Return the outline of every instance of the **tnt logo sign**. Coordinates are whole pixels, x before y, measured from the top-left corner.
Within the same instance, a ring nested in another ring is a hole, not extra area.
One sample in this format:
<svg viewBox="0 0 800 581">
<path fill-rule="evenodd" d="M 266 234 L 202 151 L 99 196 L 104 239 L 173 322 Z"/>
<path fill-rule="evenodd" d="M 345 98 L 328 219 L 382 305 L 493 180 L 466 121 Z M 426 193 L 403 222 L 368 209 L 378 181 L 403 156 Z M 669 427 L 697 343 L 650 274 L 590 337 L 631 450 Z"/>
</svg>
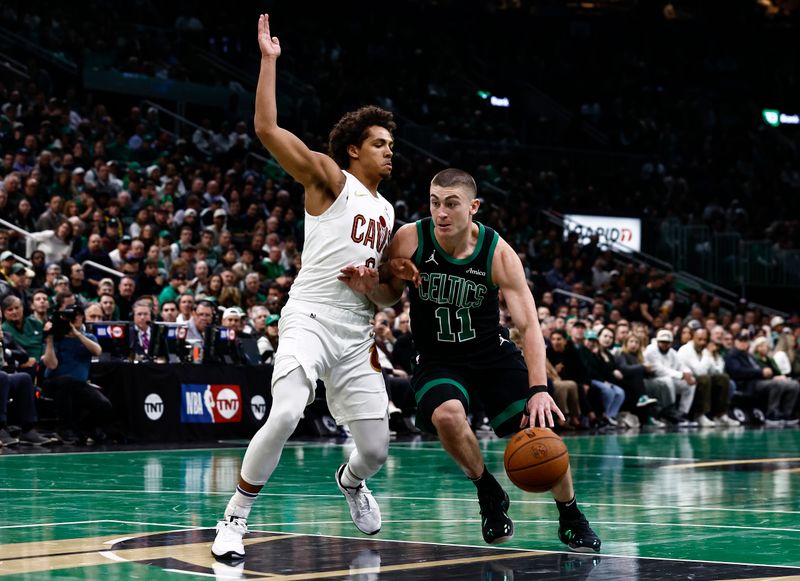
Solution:
<svg viewBox="0 0 800 581">
<path fill-rule="evenodd" d="M 242 408 L 241 401 L 241 391 L 239 385 L 182 384 L 181 421 L 185 423 L 212 423 L 241 422 Z"/>
<path fill-rule="evenodd" d="M 267 409 L 266 401 L 264 397 L 260 395 L 254 395 L 251 400 L 251 409 L 255 419 L 259 421 L 263 419 L 266 413 L 266 407 Z"/>
<path fill-rule="evenodd" d="M 151 393 L 144 399 L 144 410 L 146 415 L 150 420 L 155 421 L 159 420 L 162 416 L 164 411 L 164 404 L 162 398 L 156 393 Z"/>
</svg>

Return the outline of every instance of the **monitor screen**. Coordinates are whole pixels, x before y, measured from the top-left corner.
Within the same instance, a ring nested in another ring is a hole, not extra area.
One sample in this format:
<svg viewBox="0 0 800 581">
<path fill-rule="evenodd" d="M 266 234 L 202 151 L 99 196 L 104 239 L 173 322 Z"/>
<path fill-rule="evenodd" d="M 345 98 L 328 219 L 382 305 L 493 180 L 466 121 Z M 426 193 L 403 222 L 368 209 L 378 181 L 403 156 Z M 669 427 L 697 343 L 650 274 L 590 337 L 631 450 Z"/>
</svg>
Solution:
<svg viewBox="0 0 800 581">
<path fill-rule="evenodd" d="M 173 323 L 156 321 L 155 326 L 156 337 L 155 340 L 156 350 L 153 354 L 154 357 L 167 359 L 171 362 L 176 362 L 186 357 L 185 348 L 185 342 L 187 327 L 187 323 Z M 161 341 L 162 335 L 165 340 Z"/>
<path fill-rule="evenodd" d="M 210 337 L 211 349 L 208 349 L 208 340 L 206 341 L 207 345 L 204 361 L 220 363 L 241 363 L 241 358 L 237 342 L 236 330 L 220 326 L 214 326 L 211 331 Z"/>
<path fill-rule="evenodd" d="M 98 358 L 102 361 L 117 360 L 128 360 L 130 357 L 129 322 L 125 321 L 103 321 L 101 322 L 87 322 L 85 325 L 88 332 L 94 334 L 98 341 L 102 349 L 102 355 Z"/>
</svg>

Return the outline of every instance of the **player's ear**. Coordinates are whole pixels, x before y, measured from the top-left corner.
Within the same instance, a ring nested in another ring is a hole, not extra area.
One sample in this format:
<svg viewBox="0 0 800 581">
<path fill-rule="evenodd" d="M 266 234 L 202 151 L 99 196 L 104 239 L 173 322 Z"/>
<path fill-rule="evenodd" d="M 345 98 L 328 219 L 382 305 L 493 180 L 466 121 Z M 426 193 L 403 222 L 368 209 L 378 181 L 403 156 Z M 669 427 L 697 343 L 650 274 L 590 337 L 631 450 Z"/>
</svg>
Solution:
<svg viewBox="0 0 800 581">
<path fill-rule="evenodd" d="M 348 156 L 353 159 L 358 159 L 359 157 L 359 149 L 356 145 L 352 144 L 347 146 L 347 150 Z"/>
<path fill-rule="evenodd" d="M 476 198 L 471 201 L 470 208 L 470 214 L 474 216 L 477 212 L 479 208 L 481 203 L 479 198 Z"/>
</svg>

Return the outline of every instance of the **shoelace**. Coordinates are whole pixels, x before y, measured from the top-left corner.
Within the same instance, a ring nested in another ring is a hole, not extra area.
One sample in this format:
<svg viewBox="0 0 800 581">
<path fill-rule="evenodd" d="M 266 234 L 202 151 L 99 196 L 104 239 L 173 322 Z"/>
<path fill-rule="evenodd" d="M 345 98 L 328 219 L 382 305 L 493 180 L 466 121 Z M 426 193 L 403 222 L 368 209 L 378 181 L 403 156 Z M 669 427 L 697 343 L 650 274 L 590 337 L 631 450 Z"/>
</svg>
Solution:
<svg viewBox="0 0 800 581">
<path fill-rule="evenodd" d="M 369 501 L 366 495 L 371 492 L 363 482 L 356 488 L 342 486 L 356 503 L 359 513 L 363 514 L 371 512 Z"/>
<path fill-rule="evenodd" d="M 365 514 L 371 512 L 370 504 L 367 495 L 370 491 L 362 484 L 358 488 L 354 489 L 354 498 L 358 506 L 359 514 Z"/>
</svg>

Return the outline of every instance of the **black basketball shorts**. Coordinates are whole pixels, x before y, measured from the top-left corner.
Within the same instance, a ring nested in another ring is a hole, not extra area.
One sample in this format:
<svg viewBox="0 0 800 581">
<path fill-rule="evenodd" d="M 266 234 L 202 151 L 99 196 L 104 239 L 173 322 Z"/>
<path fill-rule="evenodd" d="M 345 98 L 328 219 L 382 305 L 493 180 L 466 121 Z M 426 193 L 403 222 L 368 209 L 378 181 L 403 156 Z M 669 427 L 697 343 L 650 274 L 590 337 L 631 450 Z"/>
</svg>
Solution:
<svg viewBox="0 0 800 581">
<path fill-rule="evenodd" d="M 501 437 L 516 433 L 531 392 L 527 370 L 521 355 L 517 353 L 506 357 L 500 363 L 494 362 L 491 367 L 481 367 L 421 362 L 414 371 L 412 386 L 417 404 L 416 424 L 422 430 L 432 434 L 437 433 L 430 419 L 435 409 L 444 402 L 455 399 L 461 402 L 467 414 L 470 410 L 470 404 L 477 398 L 482 403 L 494 432 Z"/>
</svg>

